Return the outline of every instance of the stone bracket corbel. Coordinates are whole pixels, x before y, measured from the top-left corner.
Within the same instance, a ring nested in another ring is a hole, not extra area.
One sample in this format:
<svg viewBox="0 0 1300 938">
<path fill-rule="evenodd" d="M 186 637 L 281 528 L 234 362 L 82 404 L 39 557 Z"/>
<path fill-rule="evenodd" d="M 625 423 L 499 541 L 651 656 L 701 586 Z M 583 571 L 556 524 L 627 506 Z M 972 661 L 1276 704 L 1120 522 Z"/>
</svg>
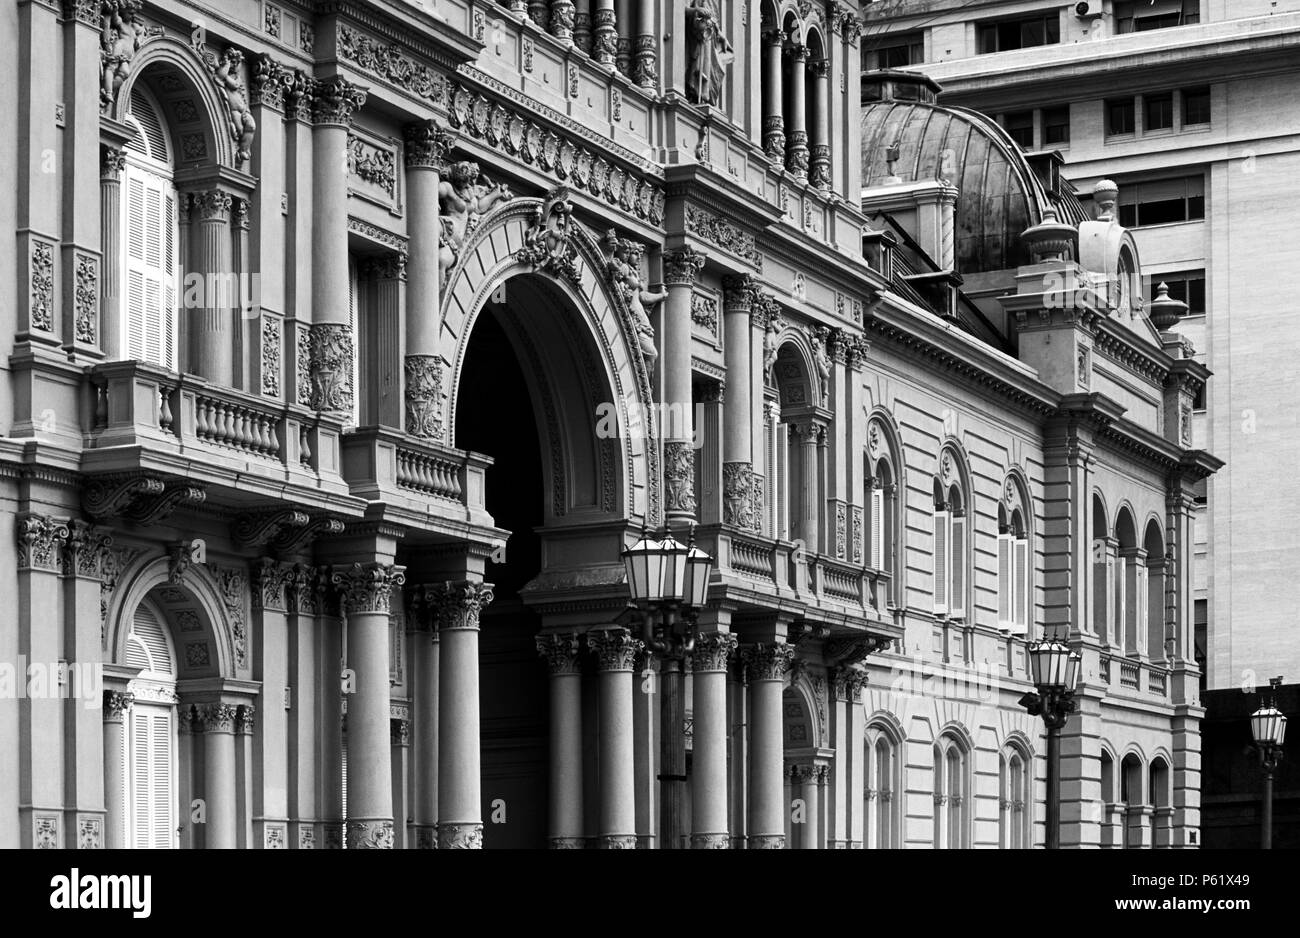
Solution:
<svg viewBox="0 0 1300 938">
<path fill-rule="evenodd" d="M 249 548 L 259 548 L 282 536 L 287 536 L 295 530 L 307 526 L 311 521 L 310 515 L 301 509 L 290 508 L 286 509 L 271 509 L 249 512 L 239 515 L 232 525 L 232 537 L 239 545 Z"/>
<path fill-rule="evenodd" d="M 344 522 L 325 513 L 311 517 L 302 525 L 285 525 L 269 542 L 272 549 L 282 555 L 292 554 L 303 549 L 321 535 L 340 534 L 344 531 Z"/>
</svg>

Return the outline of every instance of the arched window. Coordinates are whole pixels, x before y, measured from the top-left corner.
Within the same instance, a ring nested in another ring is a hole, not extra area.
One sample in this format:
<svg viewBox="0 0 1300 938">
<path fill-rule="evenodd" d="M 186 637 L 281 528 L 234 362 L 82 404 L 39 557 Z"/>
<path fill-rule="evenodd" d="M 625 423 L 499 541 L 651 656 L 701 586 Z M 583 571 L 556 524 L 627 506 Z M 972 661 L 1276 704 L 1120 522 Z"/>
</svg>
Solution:
<svg viewBox="0 0 1300 938">
<path fill-rule="evenodd" d="M 1018 486 L 1009 479 L 1004 487 L 1005 497 L 998 507 L 998 626 L 1015 634 L 1028 635 L 1032 606 L 1033 576 L 1027 519 L 1028 513 Z"/>
<path fill-rule="evenodd" d="M 1147 586 L 1147 572 L 1144 551 L 1138 545 L 1135 524 L 1132 515 L 1127 506 L 1120 509 L 1115 526 L 1115 534 L 1118 545 L 1118 564 L 1119 572 L 1115 598 L 1115 620 L 1118 631 L 1117 641 L 1121 642 L 1125 656 L 1139 657 L 1146 652 Z"/>
<path fill-rule="evenodd" d="M 1114 540 L 1110 536 L 1107 511 L 1099 495 L 1094 492 L 1092 508 L 1093 622 L 1103 645 L 1119 644 L 1114 628 L 1115 602 L 1115 566 L 1117 557 Z"/>
<path fill-rule="evenodd" d="M 865 775 L 866 787 L 864 794 L 864 847 L 871 849 L 889 849 L 901 846 L 901 760 L 899 756 L 899 742 L 889 728 L 879 723 L 873 723 L 867 727 L 865 739 L 866 769 Z"/>
<path fill-rule="evenodd" d="M 942 457 L 943 475 L 934 481 L 933 546 L 934 576 L 934 612 L 951 619 L 965 618 L 967 607 L 968 578 L 967 573 L 969 563 L 967 501 L 962 483 L 953 465 L 953 457 L 946 451 Z"/>
<path fill-rule="evenodd" d="M 1139 756 L 1131 752 L 1123 758 L 1120 768 L 1120 801 L 1122 805 L 1121 815 L 1123 820 L 1124 830 L 1119 842 L 1125 847 L 1140 847 L 1142 843 L 1142 811 L 1145 788 L 1143 784 L 1143 765 Z"/>
<path fill-rule="evenodd" d="M 136 610 L 127 639 L 124 660 L 128 666 L 141 669 L 129 686 L 136 699 L 123 724 L 123 816 L 124 844 L 135 848 L 167 849 L 177 847 L 177 756 L 175 692 L 176 668 L 171 642 L 161 614 L 143 602 Z"/>
<path fill-rule="evenodd" d="M 174 182 L 174 160 L 169 135 L 161 108 L 148 90 L 138 84 L 132 89 L 127 121 L 136 132 L 126 145 L 122 188 L 122 301 L 120 347 L 124 360 L 140 360 L 177 370 L 177 300 L 179 261 L 178 197 Z"/>
<path fill-rule="evenodd" d="M 934 777 L 935 783 L 934 848 L 961 849 L 969 846 L 969 809 L 968 754 L 963 744 L 956 738 L 945 735 L 934 746 Z"/>
<path fill-rule="evenodd" d="M 882 422 L 877 419 L 871 422 L 868 429 L 863 500 L 866 513 L 866 548 L 864 558 L 866 566 L 889 574 L 891 578 L 887 594 L 895 605 L 900 605 L 902 595 L 901 570 L 897 560 L 899 553 L 899 498 L 900 476 L 897 470 L 896 454 L 889 435 Z"/>
<path fill-rule="evenodd" d="M 1000 757 L 999 804 L 999 844 L 1004 849 L 1025 849 L 1032 846 L 1032 805 L 1031 788 L 1032 782 L 1031 761 L 1019 747 L 1011 746 Z"/>
</svg>

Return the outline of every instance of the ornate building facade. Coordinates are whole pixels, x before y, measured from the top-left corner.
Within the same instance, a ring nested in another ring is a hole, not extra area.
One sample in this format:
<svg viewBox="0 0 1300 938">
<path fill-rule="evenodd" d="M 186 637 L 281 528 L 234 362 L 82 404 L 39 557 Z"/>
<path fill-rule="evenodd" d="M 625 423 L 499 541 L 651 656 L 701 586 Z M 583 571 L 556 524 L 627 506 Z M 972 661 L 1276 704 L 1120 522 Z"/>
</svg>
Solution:
<svg viewBox="0 0 1300 938">
<path fill-rule="evenodd" d="M 1196 846 L 1199 821 L 1199 711 L 1190 590 L 1193 488 L 1220 464 L 1190 444 L 1190 406 L 1207 373 L 1170 329 L 1183 307 L 1166 295 L 1143 296 L 1137 246 L 1116 218 L 1114 186 L 1099 185 L 1092 218 L 1050 160 L 1030 164 L 991 121 L 937 104 L 932 83 L 902 72 L 859 86 L 859 13 L 854 3 L 589 0 L 214 4 L 24 0 L 0 28 L 14 56 L 3 88 L 17 125 L 6 138 L 3 267 L 16 287 L 0 328 L 8 347 L 0 389 L 0 507 L 16 535 L 0 545 L 0 593 L 17 612 L 0 634 L 0 747 L 0 845 L 33 847 L 1023 847 L 1042 842 L 1045 747 L 1041 723 L 1023 710 L 1026 640 L 1055 634 L 1085 656 L 1080 712 L 1063 734 L 1063 843 L 1076 846 Z M 619 554 L 641 531 L 688 529 L 716 563 L 684 684 L 685 767 L 661 763 L 668 666 L 641 641 Z M 971 299 L 967 283 L 998 285 L 996 301 Z"/>
</svg>

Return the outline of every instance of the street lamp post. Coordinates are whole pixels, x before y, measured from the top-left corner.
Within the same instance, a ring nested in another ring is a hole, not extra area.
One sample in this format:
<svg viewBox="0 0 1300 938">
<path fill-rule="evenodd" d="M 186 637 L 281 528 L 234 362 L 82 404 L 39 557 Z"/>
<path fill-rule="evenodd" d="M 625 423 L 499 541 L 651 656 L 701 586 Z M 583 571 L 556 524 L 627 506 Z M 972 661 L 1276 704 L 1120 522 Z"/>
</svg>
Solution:
<svg viewBox="0 0 1300 938">
<path fill-rule="evenodd" d="M 1047 767 L 1046 848 L 1060 849 L 1060 731 L 1077 707 L 1074 697 L 1077 686 L 1082 658 L 1078 652 L 1055 640 L 1028 643 L 1028 651 L 1032 678 L 1038 692 L 1026 693 L 1019 702 L 1032 715 L 1042 715 L 1048 733 Z"/>
<path fill-rule="evenodd" d="M 698 611 L 706 602 L 712 557 L 694 546 L 694 526 L 692 522 L 687 545 L 680 544 L 668 530 L 662 540 L 653 538 L 644 529 L 640 540 L 622 552 L 633 605 L 642 612 L 643 639 L 650 652 L 660 659 L 661 757 L 660 839 L 662 848 L 678 849 L 684 837 L 686 787 L 684 661 L 694 649 Z"/>
<path fill-rule="evenodd" d="M 1262 814 L 1261 848 L 1271 850 L 1272 832 L 1272 802 L 1273 776 L 1281 760 L 1287 719 L 1276 706 L 1276 693 L 1282 682 L 1282 676 L 1270 678 L 1271 698 L 1267 706 L 1262 704 L 1251 716 L 1251 730 L 1253 739 L 1258 751 L 1264 775 L 1264 786 Z"/>
</svg>

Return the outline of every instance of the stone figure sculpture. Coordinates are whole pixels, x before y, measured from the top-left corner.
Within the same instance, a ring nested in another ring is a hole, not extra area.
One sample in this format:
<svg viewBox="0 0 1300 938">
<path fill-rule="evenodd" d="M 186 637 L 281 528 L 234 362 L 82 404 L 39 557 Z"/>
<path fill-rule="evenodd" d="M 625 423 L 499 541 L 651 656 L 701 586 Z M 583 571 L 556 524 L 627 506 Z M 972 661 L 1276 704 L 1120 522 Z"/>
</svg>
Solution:
<svg viewBox="0 0 1300 938">
<path fill-rule="evenodd" d="M 537 221 L 524 237 L 524 244 L 516 254 L 516 260 L 530 264 L 537 270 L 542 270 L 577 281 L 580 277 L 577 258 L 577 250 L 572 241 L 574 223 L 568 189 L 561 187 L 547 193 Z"/>
<path fill-rule="evenodd" d="M 818 374 L 820 399 L 822 406 L 827 406 L 829 397 L 830 356 L 828 347 L 829 333 L 825 328 L 817 328 L 809 335 L 816 369 Z"/>
<path fill-rule="evenodd" d="M 636 322 L 640 347 L 648 363 L 653 362 L 658 354 L 654 342 L 654 331 L 649 319 L 648 310 L 663 301 L 667 295 L 666 290 L 652 291 L 644 288 L 640 267 L 643 247 L 628 240 L 618 238 L 612 230 L 605 236 L 605 247 L 609 256 L 608 273 L 611 282 L 625 300 Z"/>
<path fill-rule="evenodd" d="M 775 385 L 774 371 L 779 349 L 778 339 L 781 326 L 780 319 L 775 309 L 769 304 L 766 328 L 763 341 L 763 368 L 765 380 L 768 385 Z"/>
<path fill-rule="evenodd" d="M 481 172 L 477 162 L 461 161 L 450 165 L 447 175 L 439 184 L 439 198 L 441 233 L 438 264 L 440 279 L 445 283 L 448 275 L 459 259 L 465 241 L 475 228 L 480 217 L 498 203 L 511 200 L 512 196 L 505 184 L 493 185 Z"/>
<path fill-rule="evenodd" d="M 226 99 L 230 132 L 236 143 L 236 157 L 238 162 L 245 162 L 251 158 L 251 148 L 256 129 L 255 123 L 240 73 L 243 57 L 237 48 L 228 48 L 223 54 L 215 72 L 216 83 Z"/>
<path fill-rule="evenodd" d="M 721 100 L 722 85 L 726 69 L 734 59 L 733 45 L 721 33 L 721 17 L 717 0 L 689 0 L 686 10 L 687 38 L 687 99 L 696 104 L 717 106 Z"/>
<path fill-rule="evenodd" d="M 101 41 L 102 74 L 101 103 L 106 111 L 116 100 L 118 91 L 130 70 L 130 64 L 139 48 L 151 34 L 140 14 L 141 0 L 105 0 Z"/>
</svg>

